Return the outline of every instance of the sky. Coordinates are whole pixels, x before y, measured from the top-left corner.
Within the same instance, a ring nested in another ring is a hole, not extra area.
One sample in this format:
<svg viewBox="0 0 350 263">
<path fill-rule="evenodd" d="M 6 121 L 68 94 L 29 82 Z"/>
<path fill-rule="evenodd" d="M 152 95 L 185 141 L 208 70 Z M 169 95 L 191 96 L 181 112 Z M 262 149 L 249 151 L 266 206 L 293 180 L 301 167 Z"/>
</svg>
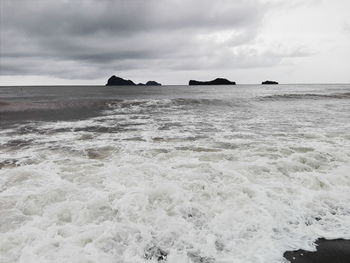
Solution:
<svg viewBox="0 0 350 263">
<path fill-rule="evenodd" d="M 103 85 L 112 74 L 131 80 L 137 83 L 155 80 L 164 84 L 187 84 L 189 79 L 206 80 L 222 77 L 244 84 L 257 83 L 267 79 L 276 80 L 282 83 L 350 83 L 350 0 L 344 0 L 89 0 L 0 0 L 0 85 Z"/>
</svg>

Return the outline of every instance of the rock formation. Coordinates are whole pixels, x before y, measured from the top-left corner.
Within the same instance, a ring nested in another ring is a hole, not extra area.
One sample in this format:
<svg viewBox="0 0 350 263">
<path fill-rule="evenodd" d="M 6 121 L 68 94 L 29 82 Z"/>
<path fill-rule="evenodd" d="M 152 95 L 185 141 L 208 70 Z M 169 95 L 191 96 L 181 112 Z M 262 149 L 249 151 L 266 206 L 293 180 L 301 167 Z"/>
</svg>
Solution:
<svg viewBox="0 0 350 263">
<path fill-rule="evenodd" d="M 126 80 L 122 78 L 118 77 L 117 77 L 114 75 L 109 78 L 107 83 L 106 86 L 127 86 L 136 85 L 133 81 L 129 80 Z"/>
<path fill-rule="evenodd" d="M 136 84 L 132 81 L 130 80 L 126 80 L 122 78 L 118 77 L 114 75 L 108 79 L 106 86 L 136 86 L 134 85 L 141 86 L 161 86 L 161 84 L 155 81 L 148 81 L 146 84 L 142 83 Z"/>
<path fill-rule="evenodd" d="M 263 81 L 262 84 L 263 85 L 275 85 L 279 84 L 279 83 L 275 81 L 265 80 L 267 81 Z"/>
<path fill-rule="evenodd" d="M 161 86 L 161 83 L 159 83 L 155 81 L 149 81 L 144 85 L 149 86 Z"/>
<path fill-rule="evenodd" d="M 236 82 L 232 82 L 226 79 L 222 78 L 216 78 L 215 80 L 209 81 L 201 81 L 191 80 L 189 81 L 189 85 L 236 85 Z"/>
<path fill-rule="evenodd" d="M 338 239 L 332 240 L 328 240 L 321 238 L 315 242 L 317 246 L 317 251 L 310 251 L 302 250 L 292 251 L 288 251 L 284 253 L 284 257 L 292 263 L 328 263 L 332 262 L 337 263 L 348 263 L 350 258 L 350 240 Z"/>
</svg>

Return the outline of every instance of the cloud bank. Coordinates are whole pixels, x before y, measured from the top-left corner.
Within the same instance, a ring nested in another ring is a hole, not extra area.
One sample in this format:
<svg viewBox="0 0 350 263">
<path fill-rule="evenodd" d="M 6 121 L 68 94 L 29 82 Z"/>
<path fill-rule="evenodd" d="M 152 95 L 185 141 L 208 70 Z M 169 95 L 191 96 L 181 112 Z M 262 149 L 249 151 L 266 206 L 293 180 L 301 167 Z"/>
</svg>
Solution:
<svg viewBox="0 0 350 263">
<path fill-rule="evenodd" d="M 71 1 L 63 0 L 51 1 L 37 0 L 33 1 L 17 0 L 4 0 L 1 5 L 1 75 L 43 75 L 71 79 L 94 79 L 104 77 L 115 72 L 146 71 L 166 71 L 171 72 L 189 70 L 195 71 L 206 70 L 219 70 L 241 68 L 269 67 L 280 63 L 283 58 L 306 55 L 300 49 L 286 50 L 279 46 L 275 47 L 265 46 L 258 38 L 262 23 L 269 9 L 269 4 L 256 0 L 185 0 L 158 0 L 77 0 Z"/>
</svg>

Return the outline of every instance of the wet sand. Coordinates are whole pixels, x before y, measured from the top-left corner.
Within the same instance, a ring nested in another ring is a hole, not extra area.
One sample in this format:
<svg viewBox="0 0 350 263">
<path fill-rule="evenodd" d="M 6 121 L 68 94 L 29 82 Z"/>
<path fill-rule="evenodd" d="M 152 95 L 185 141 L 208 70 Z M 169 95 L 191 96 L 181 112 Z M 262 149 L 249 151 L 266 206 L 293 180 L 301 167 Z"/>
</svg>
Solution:
<svg viewBox="0 0 350 263">
<path fill-rule="evenodd" d="M 350 240 L 339 239 L 331 240 L 321 239 L 316 240 L 317 247 L 317 251 L 313 252 L 302 250 L 292 251 L 288 251 L 284 253 L 284 257 L 292 263 L 350 263 Z"/>
</svg>

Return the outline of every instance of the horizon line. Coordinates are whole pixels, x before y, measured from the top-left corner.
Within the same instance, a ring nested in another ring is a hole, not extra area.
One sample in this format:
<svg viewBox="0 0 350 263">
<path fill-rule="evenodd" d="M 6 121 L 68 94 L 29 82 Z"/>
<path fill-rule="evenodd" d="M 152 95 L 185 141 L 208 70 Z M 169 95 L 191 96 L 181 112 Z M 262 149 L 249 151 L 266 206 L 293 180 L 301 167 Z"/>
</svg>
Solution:
<svg viewBox="0 0 350 263">
<path fill-rule="evenodd" d="M 49 85 L 43 84 L 38 85 L 34 84 L 26 84 L 24 85 L 0 85 L 0 87 L 28 87 L 32 86 L 43 87 L 56 86 L 54 87 L 67 86 L 84 86 L 99 87 L 97 86 L 106 87 L 134 87 L 132 86 L 140 87 L 144 87 L 146 86 L 130 85 L 117 85 L 113 86 L 113 85 L 108 86 L 105 84 L 96 85 L 90 84 L 65 84 L 61 85 L 47 84 Z M 316 83 L 318 82 L 312 83 L 283 83 L 273 84 L 251 83 L 237 83 L 236 81 L 236 85 L 232 85 L 233 86 L 244 85 L 258 85 L 265 86 L 292 85 L 349 85 L 350 83 L 342 82 L 330 82 Z M 178 84 L 162 84 L 161 86 L 157 86 L 157 87 L 166 86 L 231 86 L 231 85 L 198 85 Z M 147 86 L 150 87 L 152 86 Z"/>
</svg>

